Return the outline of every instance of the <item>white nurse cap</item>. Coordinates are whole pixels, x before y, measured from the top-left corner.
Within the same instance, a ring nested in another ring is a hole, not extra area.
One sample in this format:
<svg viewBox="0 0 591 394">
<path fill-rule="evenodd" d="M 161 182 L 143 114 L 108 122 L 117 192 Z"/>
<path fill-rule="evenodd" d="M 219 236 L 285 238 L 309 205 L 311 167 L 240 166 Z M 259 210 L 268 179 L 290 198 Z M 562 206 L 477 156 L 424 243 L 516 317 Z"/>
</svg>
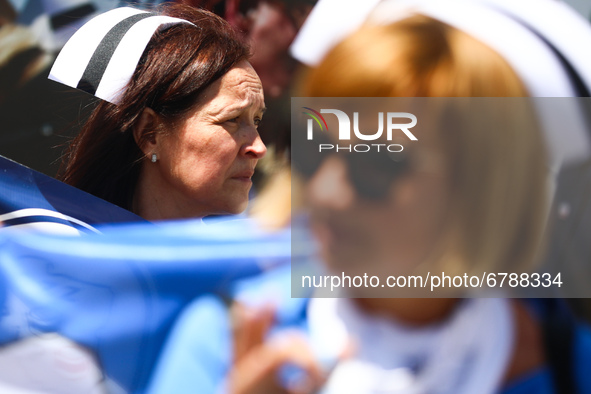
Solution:
<svg viewBox="0 0 591 394">
<path fill-rule="evenodd" d="M 68 86 L 82 90 L 109 102 L 116 104 L 120 101 L 121 95 L 131 78 L 146 47 L 155 31 L 161 26 L 182 23 L 191 23 L 185 20 L 171 17 L 158 15 L 128 7 L 124 7 L 109 11 L 92 19 L 84 25 L 69 39 L 58 56 L 49 74 L 49 79 L 59 82 Z"/>
</svg>

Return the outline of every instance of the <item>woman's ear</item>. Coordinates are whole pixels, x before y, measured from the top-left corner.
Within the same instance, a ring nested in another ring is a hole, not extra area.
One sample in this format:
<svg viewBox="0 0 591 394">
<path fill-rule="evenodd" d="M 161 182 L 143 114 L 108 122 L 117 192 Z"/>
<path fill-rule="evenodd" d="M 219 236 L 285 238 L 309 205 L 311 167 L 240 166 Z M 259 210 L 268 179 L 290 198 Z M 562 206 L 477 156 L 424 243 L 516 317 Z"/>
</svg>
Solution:
<svg viewBox="0 0 591 394">
<path fill-rule="evenodd" d="M 135 142 L 145 155 L 149 157 L 155 152 L 156 144 L 156 135 L 155 131 L 158 126 L 158 115 L 150 108 L 146 107 L 143 111 L 138 121 L 133 129 L 133 134 Z"/>
</svg>

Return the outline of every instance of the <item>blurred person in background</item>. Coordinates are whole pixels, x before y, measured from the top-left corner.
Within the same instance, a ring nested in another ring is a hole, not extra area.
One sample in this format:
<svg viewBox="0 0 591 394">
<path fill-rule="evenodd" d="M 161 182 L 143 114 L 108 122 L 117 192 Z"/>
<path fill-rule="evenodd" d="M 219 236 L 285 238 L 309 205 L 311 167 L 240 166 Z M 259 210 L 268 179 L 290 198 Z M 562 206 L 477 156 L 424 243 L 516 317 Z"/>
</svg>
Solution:
<svg viewBox="0 0 591 394">
<path fill-rule="evenodd" d="M 35 31 L 33 27 L 25 23 L 26 16 L 18 12 L 8 0 L 1 0 L 0 5 L 0 118 L 2 122 L 0 129 L 0 154 L 51 176 L 55 175 L 59 166 L 58 161 L 60 150 L 54 148 L 65 141 L 64 133 L 71 136 L 71 127 L 75 118 L 79 115 L 80 107 L 72 104 L 75 99 L 78 104 L 83 103 L 84 94 L 73 94 L 65 98 L 55 88 L 55 84 L 47 80 L 47 75 L 55 56 L 55 52 L 45 46 L 39 31 Z M 46 41 L 52 39 L 46 34 Z"/>
<path fill-rule="evenodd" d="M 197 301 L 178 324 L 154 376 L 153 393 L 167 388 L 179 393 L 190 387 L 234 393 L 308 392 L 337 393 L 586 393 L 591 392 L 591 380 L 586 372 L 591 365 L 591 332 L 572 318 L 560 300 L 478 299 L 364 298 L 364 292 L 347 291 L 348 299 L 281 299 L 277 288 L 288 287 L 289 278 L 271 274 L 244 286 L 255 292 L 271 291 L 252 303 L 260 307 L 246 310 L 239 302 L 248 303 L 248 295 L 237 293 L 238 304 L 228 313 L 227 303 L 211 298 Z M 327 155 L 309 175 L 306 191 L 311 226 L 319 241 L 320 254 L 328 272 L 358 272 L 385 261 L 395 270 L 436 263 L 438 267 L 463 270 L 493 264 L 519 271 L 539 262 L 549 203 L 547 182 L 550 163 L 542 130 L 530 126 L 520 129 L 499 127 L 495 134 L 486 127 L 446 129 L 437 117 L 415 147 L 409 148 L 404 166 L 392 177 L 377 178 L 375 194 L 356 186 L 384 168 L 371 168 L 373 174 L 357 172 L 349 156 Z M 470 35 L 470 29 L 442 21 L 428 6 L 397 9 L 390 22 L 365 26 L 332 49 L 306 79 L 303 95 L 317 97 L 525 97 L 537 95 L 549 81 L 524 68 L 514 69 L 515 60 Z M 458 1 L 439 5 L 432 1 L 435 11 L 442 7 L 461 20 L 484 26 L 478 16 L 507 18 L 492 7 Z M 207 338 L 195 336 L 196 328 L 209 324 L 216 327 L 218 351 L 212 352 Z M 284 375 L 285 364 L 297 365 L 305 378 L 292 381 Z M 556 52 L 545 51 L 550 62 L 557 60 Z M 375 14 L 384 16 L 393 11 L 382 7 Z M 532 32 L 521 26 L 521 34 L 530 37 Z M 557 24 L 568 22 L 556 12 Z M 571 85 L 557 87 L 567 95 Z M 530 71 L 539 63 L 529 61 Z M 539 7 L 554 7 L 549 1 Z"/>
<path fill-rule="evenodd" d="M 363 195 L 367 188 L 359 186 L 360 170 L 337 154 L 329 156 L 312 176 L 306 188 L 312 229 L 319 241 L 321 257 L 330 273 L 344 272 L 348 275 L 379 272 L 379 267 L 393 275 L 415 273 L 415 268 L 427 264 L 430 270 L 449 273 L 470 272 L 477 267 L 529 267 L 538 255 L 546 213 L 546 166 L 543 135 L 534 128 L 495 127 L 462 127 L 446 123 L 444 115 L 438 122 L 426 121 L 427 115 L 439 116 L 418 110 L 418 118 L 432 126 L 420 129 L 419 141 L 405 148 L 405 167 L 390 178 L 384 168 L 365 167 L 364 178 L 379 176 L 373 182 L 384 186 L 379 198 Z M 356 350 L 350 359 L 340 363 L 328 379 L 326 392 L 335 393 L 356 386 L 351 392 L 416 392 L 483 393 L 519 390 L 525 376 L 531 377 L 539 385 L 535 392 L 545 389 L 543 374 L 546 364 L 542 330 L 531 310 L 523 302 L 497 299 L 413 298 L 363 298 L 365 293 L 349 289 L 344 294 L 352 299 L 314 299 L 309 302 L 310 318 L 320 319 L 313 326 L 325 325 L 324 340 L 329 341 L 341 324 Z M 309 75 L 304 96 L 317 97 L 521 97 L 528 93 L 517 76 L 499 55 L 469 35 L 439 21 L 423 16 L 412 16 L 391 25 L 363 28 L 336 46 Z M 351 378 L 357 369 L 360 376 Z M 377 161 L 381 167 L 389 163 Z"/>
</svg>

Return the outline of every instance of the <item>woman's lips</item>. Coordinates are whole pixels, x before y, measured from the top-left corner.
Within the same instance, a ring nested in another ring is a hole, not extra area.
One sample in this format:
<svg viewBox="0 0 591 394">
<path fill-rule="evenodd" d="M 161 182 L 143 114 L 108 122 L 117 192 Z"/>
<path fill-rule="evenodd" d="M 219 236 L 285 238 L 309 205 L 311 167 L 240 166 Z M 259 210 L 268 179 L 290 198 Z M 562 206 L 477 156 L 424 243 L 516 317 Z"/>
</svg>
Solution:
<svg viewBox="0 0 591 394">
<path fill-rule="evenodd" d="M 252 183 L 252 181 L 251 179 L 254 174 L 254 171 L 248 170 L 250 171 L 244 171 L 237 174 L 231 177 L 231 179 L 232 179 L 247 183 Z"/>
</svg>

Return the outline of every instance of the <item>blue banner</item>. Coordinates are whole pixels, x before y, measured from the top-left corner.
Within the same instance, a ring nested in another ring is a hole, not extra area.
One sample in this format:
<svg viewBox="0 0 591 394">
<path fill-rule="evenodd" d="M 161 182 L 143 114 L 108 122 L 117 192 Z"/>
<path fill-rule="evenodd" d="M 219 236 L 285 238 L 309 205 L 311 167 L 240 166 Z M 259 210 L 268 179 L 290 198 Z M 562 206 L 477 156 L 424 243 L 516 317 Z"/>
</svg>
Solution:
<svg viewBox="0 0 591 394">
<path fill-rule="evenodd" d="M 4 226 L 0 230 L 0 345 L 0 391 L 7 390 L 6 386 L 42 390 L 50 384 L 43 380 L 44 371 L 56 385 L 74 381 L 71 375 L 80 365 L 81 349 L 88 351 L 102 374 L 100 390 L 83 392 L 140 393 L 144 391 L 170 329 L 183 309 L 198 297 L 207 293 L 228 297 L 238 280 L 254 276 L 271 268 L 288 264 L 291 258 L 291 235 L 289 230 L 270 233 L 259 228 L 250 220 L 190 220 L 152 224 L 125 210 L 4 158 L 0 158 L 0 220 Z M 54 227 L 41 229 L 61 232 L 67 228 L 78 236 L 23 230 L 40 225 L 49 224 Z M 60 362 L 37 365 L 41 352 Z M 59 373 L 66 371 L 69 375 L 60 381 L 52 369 L 56 364 Z M 71 388 L 57 388 L 52 392 L 81 392 Z M 15 373 L 7 372 L 12 364 Z M 64 355 L 67 349 L 73 356 Z"/>
<path fill-rule="evenodd" d="M 205 293 L 228 294 L 236 280 L 259 274 L 267 268 L 289 263 L 291 248 L 289 232 L 267 233 L 259 230 L 248 220 L 205 225 L 200 220 L 147 226 L 135 225 L 109 229 L 101 228 L 103 234 L 74 237 L 6 231 L 0 234 L 0 303 L 3 313 L 0 323 L 0 342 L 7 343 L 46 333 L 57 333 L 94 352 L 105 375 L 127 392 L 142 392 L 170 328 L 180 311 L 195 298 Z"/>
<path fill-rule="evenodd" d="M 50 177 L 21 165 L 4 157 L 0 156 L 0 223 L 4 226 L 34 227 L 40 229 L 48 229 L 54 232 L 76 233 L 81 232 L 97 232 L 96 225 L 107 223 L 134 222 L 148 222 L 136 215 L 128 211 L 87 193 L 58 181 Z"/>
</svg>

